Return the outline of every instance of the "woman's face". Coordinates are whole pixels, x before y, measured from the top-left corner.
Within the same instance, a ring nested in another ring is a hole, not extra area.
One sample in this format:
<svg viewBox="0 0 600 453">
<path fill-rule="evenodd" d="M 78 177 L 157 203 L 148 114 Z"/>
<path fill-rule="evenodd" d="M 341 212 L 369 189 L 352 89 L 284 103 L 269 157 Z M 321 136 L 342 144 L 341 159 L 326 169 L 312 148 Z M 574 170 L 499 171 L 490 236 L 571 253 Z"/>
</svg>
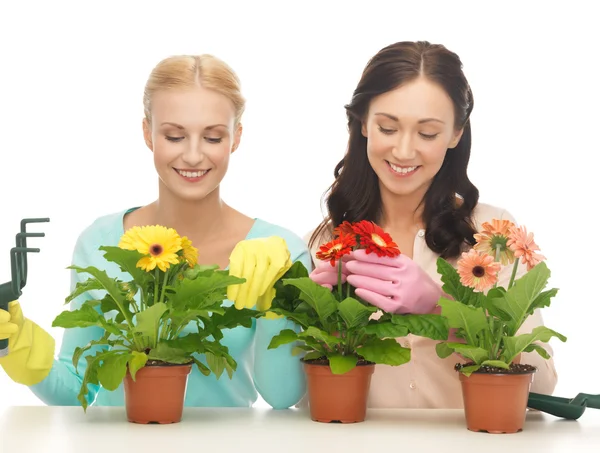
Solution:
<svg viewBox="0 0 600 453">
<path fill-rule="evenodd" d="M 379 178 L 381 190 L 397 196 L 406 196 L 416 194 L 424 195 L 442 165 L 447 151 L 457 145 L 462 134 L 462 130 L 455 130 L 455 119 L 453 102 L 440 86 L 421 77 L 396 89 L 374 98 L 370 105 L 366 120 L 363 122 L 362 133 L 367 139 L 367 153 L 370 164 Z"/>
<path fill-rule="evenodd" d="M 160 179 L 160 184 L 170 192 L 178 197 L 188 200 L 201 200 L 218 188 L 227 171 L 230 154 L 238 147 L 241 136 L 241 126 L 235 124 L 235 110 L 232 102 L 225 96 L 215 91 L 200 87 L 187 90 L 167 90 L 154 93 L 152 100 L 152 115 L 150 124 L 146 119 L 143 124 L 145 141 L 154 154 L 154 163 Z"/>
</svg>

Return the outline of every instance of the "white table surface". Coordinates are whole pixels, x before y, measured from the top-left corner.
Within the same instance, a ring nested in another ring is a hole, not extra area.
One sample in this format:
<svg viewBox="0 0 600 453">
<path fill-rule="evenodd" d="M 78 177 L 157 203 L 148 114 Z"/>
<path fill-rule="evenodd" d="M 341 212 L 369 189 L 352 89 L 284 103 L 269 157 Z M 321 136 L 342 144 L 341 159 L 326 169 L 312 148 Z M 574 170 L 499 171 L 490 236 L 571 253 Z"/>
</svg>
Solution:
<svg viewBox="0 0 600 453">
<path fill-rule="evenodd" d="M 85 415 L 81 407 L 24 406 L 0 408 L 0 453 L 58 452 L 63 453 L 150 453 L 154 452 L 211 453 L 233 452 L 240 453 L 314 453 L 390 452 L 397 453 L 450 453 L 463 451 L 516 453 L 525 452 L 600 452 L 600 410 L 588 409 L 578 421 L 566 421 L 544 413 L 528 412 L 523 432 L 512 434 L 491 434 L 470 432 L 466 429 L 462 410 L 413 409 L 409 410 L 368 410 L 366 422 L 354 424 L 328 424 L 313 422 L 306 411 L 293 409 L 281 411 L 258 408 L 249 409 L 229 408 L 185 408 L 183 420 L 179 424 L 163 425 L 138 425 L 127 422 L 123 408 L 107 407 L 91 407 Z"/>
</svg>

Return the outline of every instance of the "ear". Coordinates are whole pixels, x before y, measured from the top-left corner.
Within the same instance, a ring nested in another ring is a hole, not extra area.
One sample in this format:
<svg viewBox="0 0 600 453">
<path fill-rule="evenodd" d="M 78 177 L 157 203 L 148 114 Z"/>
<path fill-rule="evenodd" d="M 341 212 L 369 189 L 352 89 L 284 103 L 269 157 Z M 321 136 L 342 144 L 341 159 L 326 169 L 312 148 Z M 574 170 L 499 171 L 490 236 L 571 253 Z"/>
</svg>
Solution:
<svg viewBox="0 0 600 453">
<path fill-rule="evenodd" d="M 237 150 L 238 146 L 239 147 L 243 130 L 243 125 L 239 124 L 236 129 L 234 133 L 234 138 L 233 143 L 231 149 L 231 153 L 232 153 Z"/>
<path fill-rule="evenodd" d="M 461 139 L 464 131 L 464 127 L 459 130 L 455 131 L 452 139 L 448 147 L 449 149 L 453 149 L 457 146 Z"/>
<path fill-rule="evenodd" d="M 368 134 L 367 133 L 367 129 L 366 125 L 364 121 L 362 121 L 361 124 L 361 132 L 364 137 L 367 138 Z"/>
<path fill-rule="evenodd" d="M 144 140 L 146 144 L 151 151 L 153 151 L 153 147 L 152 136 L 151 126 L 146 118 L 145 119 L 144 117 L 142 127 L 143 125 L 143 132 Z"/>
</svg>

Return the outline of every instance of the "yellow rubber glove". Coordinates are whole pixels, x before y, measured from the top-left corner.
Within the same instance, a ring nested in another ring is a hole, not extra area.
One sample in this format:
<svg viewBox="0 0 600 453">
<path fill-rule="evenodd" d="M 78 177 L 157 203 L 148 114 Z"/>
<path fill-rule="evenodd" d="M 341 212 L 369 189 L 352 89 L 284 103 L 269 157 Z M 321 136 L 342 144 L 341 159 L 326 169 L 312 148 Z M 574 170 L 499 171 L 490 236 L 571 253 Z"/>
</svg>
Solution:
<svg viewBox="0 0 600 453">
<path fill-rule="evenodd" d="M 232 300 L 238 309 L 255 307 L 261 311 L 268 310 L 275 295 L 273 286 L 278 279 L 282 277 L 292 265 L 290 252 L 284 239 L 276 236 L 265 238 L 259 238 L 241 241 L 236 245 L 230 257 L 229 273 L 233 276 L 246 279 L 246 283 L 228 286 L 228 299 Z"/>
<path fill-rule="evenodd" d="M 0 358 L 0 364 L 11 379 L 17 383 L 28 385 L 33 385 L 39 383 L 47 376 L 51 369 L 54 361 L 55 341 L 51 335 L 30 320 L 24 317 L 18 300 L 9 303 L 8 312 L 0 309 L 0 339 L 9 339 L 9 352 L 7 356 Z"/>
</svg>

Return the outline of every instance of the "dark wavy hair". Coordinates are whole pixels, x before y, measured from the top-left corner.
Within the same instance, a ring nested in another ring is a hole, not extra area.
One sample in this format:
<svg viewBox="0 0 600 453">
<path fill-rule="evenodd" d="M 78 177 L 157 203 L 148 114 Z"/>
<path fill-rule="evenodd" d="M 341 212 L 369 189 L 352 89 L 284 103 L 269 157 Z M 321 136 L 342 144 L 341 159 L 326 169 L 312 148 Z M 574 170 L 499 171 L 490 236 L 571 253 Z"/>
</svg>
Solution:
<svg viewBox="0 0 600 453">
<path fill-rule="evenodd" d="M 345 221 L 352 222 L 366 220 L 377 222 L 382 212 L 382 206 L 378 177 L 369 163 L 366 150 L 367 140 L 361 133 L 362 123 L 366 118 L 371 101 L 377 96 L 395 89 L 408 82 L 422 76 L 440 85 L 452 100 L 455 112 L 455 126 L 457 130 L 464 128 L 463 135 L 455 148 L 447 152 L 442 166 L 434 178 L 423 199 L 423 220 L 426 226 L 425 238 L 429 248 L 444 258 L 458 257 L 466 244 L 473 245 L 475 229 L 472 223 L 471 215 L 479 200 L 479 192 L 466 175 L 470 156 L 471 140 L 470 114 L 473 108 L 473 95 L 462 69 L 462 62 L 458 56 L 441 45 L 421 42 L 399 42 L 388 46 L 379 51 L 367 64 L 350 103 L 345 106 L 348 120 L 349 138 L 345 157 L 336 165 L 334 173 L 335 181 L 329 189 L 326 204 L 328 214 L 313 234 L 309 242 L 311 247 L 322 234 Z M 457 194 L 462 200 L 457 201 Z"/>
</svg>

